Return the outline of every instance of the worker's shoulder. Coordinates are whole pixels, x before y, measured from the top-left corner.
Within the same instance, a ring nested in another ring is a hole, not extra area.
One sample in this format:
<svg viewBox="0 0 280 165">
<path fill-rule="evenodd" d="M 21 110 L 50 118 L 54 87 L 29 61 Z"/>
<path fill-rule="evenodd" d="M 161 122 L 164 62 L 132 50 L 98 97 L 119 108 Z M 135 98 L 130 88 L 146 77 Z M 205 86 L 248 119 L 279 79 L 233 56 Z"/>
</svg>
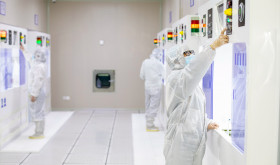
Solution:
<svg viewBox="0 0 280 165">
<path fill-rule="evenodd" d="M 158 65 L 162 67 L 164 67 L 163 63 L 160 61 L 158 60 L 156 61 L 157 65 Z"/>
</svg>

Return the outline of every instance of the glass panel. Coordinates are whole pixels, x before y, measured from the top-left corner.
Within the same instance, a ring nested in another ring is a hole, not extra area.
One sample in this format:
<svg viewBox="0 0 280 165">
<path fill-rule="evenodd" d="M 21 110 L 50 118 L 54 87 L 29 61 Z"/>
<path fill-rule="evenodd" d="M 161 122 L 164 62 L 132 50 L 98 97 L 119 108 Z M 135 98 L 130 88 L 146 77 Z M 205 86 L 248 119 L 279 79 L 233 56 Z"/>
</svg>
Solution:
<svg viewBox="0 0 280 165">
<path fill-rule="evenodd" d="M 99 88 L 110 88 L 111 84 L 110 82 L 111 78 L 110 74 L 106 73 L 100 73 L 96 75 L 96 87 Z"/>
<path fill-rule="evenodd" d="M 234 145 L 242 152 L 244 152 L 245 134 L 245 124 L 246 102 L 246 64 L 247 66 L 246 44 L 244 43 L 236 43 L 238 44 L 234 44 L 233 50 L 233 67 L 232 92 L 233 95 L 232 98 L 232 140 Z"/>
<path fill-rule="evenodd" d="M 20 72 L 20 85 L 24 85 L 26 82 L 26 61 L 24 56 L 22 52 L 23 51 L 19 51 L 20 55 L 19 58 Z"/>
<path fill-rule="evenodd" d="M 214 62 L 213 62 L 210 67 L 209 69 L 203 78 L 203 90 L 205 94 L 206 100 L 206 112 L 209 119 L 213 119 L 213 76 Z"/>
</svg>

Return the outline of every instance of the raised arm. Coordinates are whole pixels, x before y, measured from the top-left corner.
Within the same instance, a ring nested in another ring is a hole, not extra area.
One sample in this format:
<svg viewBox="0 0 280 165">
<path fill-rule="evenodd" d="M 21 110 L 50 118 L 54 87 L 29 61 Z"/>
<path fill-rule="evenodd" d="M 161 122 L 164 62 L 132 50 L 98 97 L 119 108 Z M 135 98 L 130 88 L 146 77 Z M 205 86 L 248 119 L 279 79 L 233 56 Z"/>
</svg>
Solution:
<svg viewBox="0 0 280 165">
<path fill-rule="evenodd" d="M 218 39 L 213 42 L 210 46 L 205 47 L 203 51 L 197 55 L 196 56 L 183 70 L 182 68 L 181 75 L 182 73 L 183 84 L 181 84 L 183 88 L 183 92 L 186 94 L 185 98 L 191 95 L 196 88 L 197 87 L 209 68 L 213 61 L 215 56 L 215 49 L 227 43 L 228 43 L 228 36 L 224 35 L 226 29 L 224 29 Z"/>
<path fill-rule="evenodd" d="M 30 65 L 32 60 L 32 55 L 24 48 L 22 44 L 20 44 L 20 49 L 22 52 L 26 60 Z"/>
</svg>

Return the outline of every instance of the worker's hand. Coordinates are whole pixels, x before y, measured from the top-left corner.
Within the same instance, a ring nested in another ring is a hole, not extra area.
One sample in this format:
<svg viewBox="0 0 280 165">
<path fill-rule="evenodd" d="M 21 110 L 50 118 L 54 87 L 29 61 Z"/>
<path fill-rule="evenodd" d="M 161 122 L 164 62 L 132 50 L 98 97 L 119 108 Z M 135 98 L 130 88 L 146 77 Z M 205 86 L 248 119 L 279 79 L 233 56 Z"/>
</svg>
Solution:
<svg viewBox="0 0 280 165">
<path fill-rule="evenodd" d="M 20 42 L 20 48 L 23 52 L 24 50 L 24 48 L 22 44 Z"/>
<path fill-rule="evenodd" d="M 219 47 L 229 42 L 229 37 L 228 36 L 224 34 L 227 29 L 228 28 L 224 28 L 221 33 L 218 39 L 217 39 L 209 46 L 214 50 Z"/>
<path fill-rule="evenodd" d="M 37 98 L 33 96 L 31 96 L 31 102 L 35 102 Z"/>
<path fill-rule="evenodd" d="M 207 130 L 211 130 L 219 128 L 219 125 L 216 123 L 210 123 L 207 128 Z"/>
</svg>

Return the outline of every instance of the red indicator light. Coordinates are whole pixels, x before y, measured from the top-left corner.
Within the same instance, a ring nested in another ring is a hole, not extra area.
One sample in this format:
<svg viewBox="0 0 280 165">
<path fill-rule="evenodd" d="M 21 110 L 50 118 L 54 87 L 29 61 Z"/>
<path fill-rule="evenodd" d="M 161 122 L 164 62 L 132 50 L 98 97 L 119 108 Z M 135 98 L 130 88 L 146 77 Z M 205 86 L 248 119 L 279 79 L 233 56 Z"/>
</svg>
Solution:
<svg viewBox="0 0 280 165">
<path fill-rule="evenodd" d="M 41 37 L 37 37 L 37 41 L 36 41 L 38 45 L 42 45 L 42 38 Z"/>
<path fill-rule="evenodd" d="M 192 19 L 191 24 L 199 24 L 199 20 L 193 20 Z"/>
</svg>

